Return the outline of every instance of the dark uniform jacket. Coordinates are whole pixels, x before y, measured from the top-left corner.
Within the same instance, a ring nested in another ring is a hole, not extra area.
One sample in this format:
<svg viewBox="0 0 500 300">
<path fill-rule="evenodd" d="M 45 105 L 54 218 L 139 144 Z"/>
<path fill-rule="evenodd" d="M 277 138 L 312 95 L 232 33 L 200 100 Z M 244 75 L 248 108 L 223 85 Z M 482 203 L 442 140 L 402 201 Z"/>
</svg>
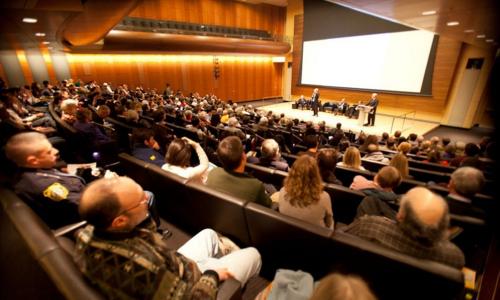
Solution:
<svg viewBox="0 0 500 300">
<path fill-rule="evenodd" d="M 61 172 L 55 169 L 25 169 L 21 175 L 19 180 L 14 186 L 15 191 L 51 228 L 56 228 L 80 221 L 78 213 L 78 206 L 81 195 L 85 187 L 85 181 L 81 177 Z"/>
</svg>

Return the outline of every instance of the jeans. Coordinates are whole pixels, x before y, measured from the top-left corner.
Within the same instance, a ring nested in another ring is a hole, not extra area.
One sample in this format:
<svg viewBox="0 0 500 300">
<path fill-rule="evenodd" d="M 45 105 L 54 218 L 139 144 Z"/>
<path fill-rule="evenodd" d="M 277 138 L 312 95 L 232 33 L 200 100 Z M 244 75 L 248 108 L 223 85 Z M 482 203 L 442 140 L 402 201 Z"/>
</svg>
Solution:
<svg viewBox="0 0 500 300">
<path fill-rule="evenodd" d="M 178 252 L 196 262 L 201 272 L 208 270 L 214 270 L 222 268 L 227 268 L 230 273 L 244 286 L 249 278 L 259 273 L 261 266 L 261 258 L 259 253 L 255 248 L 250 247 L 234 251 L 224 256 L 223 257 L 219 247 L 219 238 L 216 232 L 211 229 L 204 229 L 179 248 Z"/>
</svg>

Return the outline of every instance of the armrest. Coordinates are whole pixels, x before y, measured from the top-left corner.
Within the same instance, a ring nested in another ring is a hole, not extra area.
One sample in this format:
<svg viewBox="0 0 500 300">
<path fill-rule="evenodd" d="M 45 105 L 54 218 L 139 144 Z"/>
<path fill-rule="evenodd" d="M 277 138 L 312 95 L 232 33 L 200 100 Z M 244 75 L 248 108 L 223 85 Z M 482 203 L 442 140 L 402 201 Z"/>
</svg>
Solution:
<svg viewBox="0 0 500 300">
<path fill-rule="evenodd" d="M 237 280 L 233 278 L 232 278 L 225 280 L 219 287 L 217 298 L 219 300 L 232 300 L 241 299 L 242 297 L 241 287 L 241 283 Z"/>
</svg>

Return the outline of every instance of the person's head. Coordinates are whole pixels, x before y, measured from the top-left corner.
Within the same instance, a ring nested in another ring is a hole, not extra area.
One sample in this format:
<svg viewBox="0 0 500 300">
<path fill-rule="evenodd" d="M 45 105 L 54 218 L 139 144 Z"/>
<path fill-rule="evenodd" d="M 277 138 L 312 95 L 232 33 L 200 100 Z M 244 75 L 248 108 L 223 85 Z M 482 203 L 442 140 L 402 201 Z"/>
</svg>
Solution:
<svg viewBox="0 0 500 300">
<path fill-rule="evenodd" d="M 92 119 L 92 113 L 90 109 L 86 108 L 81 108 L 83 109 L 79 109 L 76 113 L 76 118 L 79 122 L 86 123 L 90 122 Z"/>
<path fill-rule="evenodd" d="M 148 198 L 142 187 L 133 180 L 127 177 L 119 177 L 111 179 L 99 179 L 89 184 L 82 195 L 79 206 L 79 212 L 81 217 L 96 228 L 96 230 L 115 232 L 128 232 L 132 230 L 149 216 L 148 205 Z"/>
<path fill-rule="evenodd" d="M 401 153 L 397 153 L 399 154 L 394 155 L 391 160 L 389 165 L 397 169 L 403 178 L 405 178 L 409 177 L 409 166 L 407 157 L 403 154 Z"/>
<path fill-rule="evenodd" d="M 427 246 L 431 246 L 440 241 L 446 238 L 447 229 L 449 224 L 448 206 L 441 196 L 435 194 L 425 187 L 415 187 L 410 190 L 402 197 L 400 207 L 397 216 L 399 226 L 405 234 Z"/>
<path fill-rule="evenodd" d="M 389 138 L 389 133 L 385 132 L 383 132 L 382 136 L 382 140 L 385 141 Z"/>
<path fill-rule="evenodd" d="M 399 130 L 398 130 L 394 132 L 394 136 L 395 138 L 399 138 L 401 136 L 402 132 Z"/>
<path fill-rule="evenodd" d="M 191 150 L 192 148 L 190 144 L 184 140 L 179 138 L 175 138 L 170 144 L 167 151 L 165 158 L 166 163 L 172 165 L 179 166 L 184 168 L 190 166 L 191 154 Z"/>
<path fill-rule="evenodd" d="M 346 166 L 355 168 L 359 168 L 361 165 L 361 157 L 358 148 L 351 146 L 346 149 L 346 150 L 343 156 L 343 162 Z"/>
<path fill-rule="evenodd" d="M 246 157 L 244 151 L 243 146 L 239 137 L 235 136 L 230 136 L 223 139 L 219 144 L 217 150 L 217 155 L 224 169 L 229 171 L 233 171 L 239 168 L 246 163 Z"/>
<path fill-rule="evenodd" d="M 61 110 L 66 114 L 75 115 L 77 110 L 78 106 L 76 101 L 66 100 L 61 103 Z"/>
<path fill-rule="evenodd" d="M 100 105 L 97 109 L 97 115 L 101 118 L 103 119 L 109 117 L 111 111 L 110 110 L 109 106 L 105 105 Z"/>
<path fill-rule="evenodd" d="M 261 159 L 272 161 L 271 160 L 279 159 L 280 156 L 279 145 L 274 139 L 266 139 L 262 142 L 261 149 Z"/>
<path fill-rule="evenodd" d="M 382 189 L 391 190 L 396 187 L 401 183 L 402 179 L 400 172 L 395 167 L 389 166 L 384 166 L 384 167 L 380 169 L 377 173 L 374 178 L 374 180 Z"/>
<path fill-rule="evenodd" d="M 451 140 L 451 139 L 447 137 L 443 137 L 445 138 L 442 138 L 442 145 L 445 147 L 450 144 Z"/>
<path fill-rule="evenodd" d="M 371 95 L 372 99 L 374 99 L 379 95 L 376 93 L 372 93 L 372 97 Z"/>
<path fill-rule="evenodd" d="M 127 121 L 136 122 L 139 120 L 139 115 L 137 111 L 132 109 L 130 109 L 126 111 L 126 119 Z"/>
<path fill-rule="evenodd" d="M 227 123 L 229 127 L 237 127 L 239 124 L 238 119 L 236 117 L 232 117 L 228 119 L 228 123 Z"/>
<path fill-rule="evenodd" d="M 379 151 L 379 148 L 377 144 L 370 143 L 370 145 L 369 143 L 366 149 L 367 153 L 374 153 Z"/>
<path fill-rule="evenodd" d="M 399 152 L 405 155 L 408 154 L 411 148 L 411 144 L 407 142 L 403 142 L 399 144 L 397 148 Z"/>
<path fill-rule="evenodd" d="M 307 155 L 303 155 L 295 160 L 284 182 L 284 187 L 287 193 L 287 199 L 292 206 L 301 207 L 306 207 L 319 201 L 320 195 L 323 188 L 322 181 L 319 171 L 319 169 L 315 159 Z"/>
<path fill-rule="evenodd" d="M 456 193 L 463 196 L 468 198 L 473 197 L 476 193 L 480 192 L 485 182 L 485 178 L 482 172 L 476 168 L 470 167 L 461 167 L 452 172 L 449 184 L 449 189 L 451 193 Z"/>
<path fill-rule="evenodd" d="M 428 162 L 435 163 L 439 163 L 441 161 L 441 157 L 440 152 L 436 149 L 431 149 L 427 154 L 427 158 Z"/>
<path fill-rule="evenodd" d="M 311 297 L 310 300 L 375 300 L 377 299 L 363 279 L 354 275 L 346 275 L 335 273 L 325 277 L 320 280 Z"/>
<path fill-rule="evenodd" d="M 314 90 L 314 93 L 318 93 L 319 91 L 318 87 L 317 89 L 316 87 Z"/>
<path fill-rule="evenodd" d="M 20 167 L 36 169 L 40 168 L 45 169 L 53 168 L 56 164 L 59 151 L 53 147 L 45 135 L 35 132 L 23 132 L 25 133 L 20 133 L 13 136 L 7 141 L 5 148 L 6 156 L 18 166 Z"/>
<path fill-rule="evenodd" d="M 304 142 L 305 146 L 309 149 L 316 149 L 318 146 L 318 139 L 317 135 L 309 134 L 311 135 L 306 135 L 304 138 Z"/>
<path fill-rule="evenodd" d="M 477 144 L 473 143 L 467 143 L 465 146 L 465 155 L 469 157 L 473 157 L 479 155 L 480 151 L 480 147 Z"/>
<path fill-rule="evenodd" d="M 408 137 L 408 140 L 412 142 L 416 142 L 417 140 L 417 136 L 418 138 L 417 134 L 413 133 L 410 133 Z"/>
<path fill-rule="evenodd" d="M 334 172 L 337 163 L 338 151 L 333 148 L 325 148 L 318 151 L 318 152 L 317 158 L 316 156 L 318 166 L 321 174 L 325 174 L 329 172 Z"/>
<path fill-rule="evenodd" d="M 154 131 L 150 129 L 146 128 L 137 128 L 133 130 L 132 135 L 132 139 L 134 143 L 135 144 L 139 144 L 144 145 L 150 148 L 154 148 L 152 147 L 157 143 L 155 139 L 154 138 Z"/>
<path fill-rule="evenodd" d="M 337 129 L 341 129 L 342 125 L 342 123 L 338 122 L 337 124 L 336 122 L 336 127 Z"/>
<path fill-rule="evenodd" d="M 269 121 L 267 117 L 261 117 L 259 120 L 258 125 L 261 126 L 268 126 Z"/>
</svg>

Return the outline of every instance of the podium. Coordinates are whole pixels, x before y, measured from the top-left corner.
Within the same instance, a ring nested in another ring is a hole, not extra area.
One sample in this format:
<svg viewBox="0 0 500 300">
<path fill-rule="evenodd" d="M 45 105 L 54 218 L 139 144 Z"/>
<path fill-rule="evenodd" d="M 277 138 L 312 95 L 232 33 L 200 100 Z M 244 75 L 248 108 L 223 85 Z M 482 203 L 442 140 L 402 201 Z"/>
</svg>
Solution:
<svg viewBox="0 0 500 300">
<path fill-rule="evenodd" d="M 371 106 L 363 105 L 357 105 L 356 110 L 360 111 L 359 112 L 358 120 L 358 124 L 359 126 L 363 126 L 366 122 L 366 115 L 370 112 L 372 108 Z"/>
</svg>

